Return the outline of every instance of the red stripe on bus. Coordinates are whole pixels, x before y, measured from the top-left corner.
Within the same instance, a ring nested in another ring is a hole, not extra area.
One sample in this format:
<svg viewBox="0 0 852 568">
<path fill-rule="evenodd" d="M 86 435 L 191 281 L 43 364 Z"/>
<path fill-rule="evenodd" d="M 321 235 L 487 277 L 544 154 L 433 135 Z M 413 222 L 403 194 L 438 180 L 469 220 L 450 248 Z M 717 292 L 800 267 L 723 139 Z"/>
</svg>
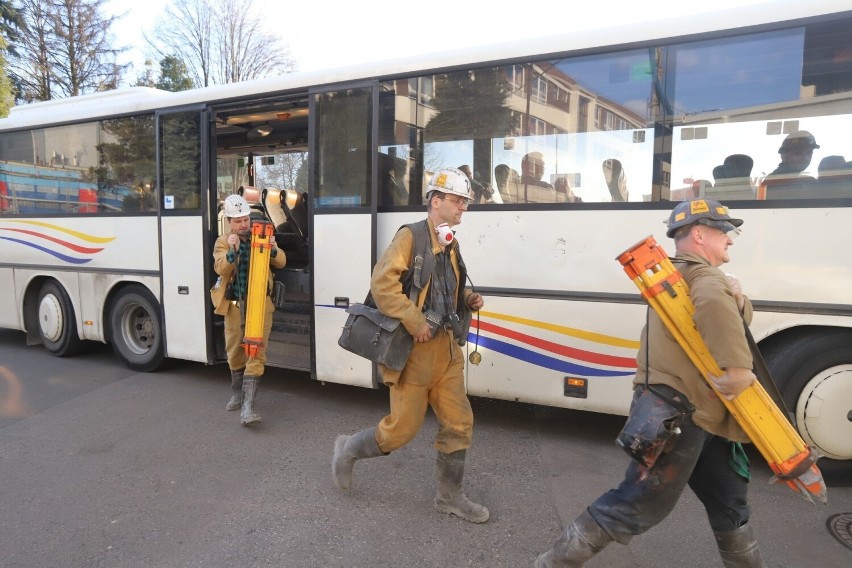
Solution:
<svg viewBox="0 0 852 568">
<path fill-rule="evenodd" d="M 508 338 L 513 339 L 556 354 L 591 363 L 624 368 L 635 368 L 635 358 L 613 356 L 579 349 L 541 339 L 500 326 L 486 322 L 480 322 L 480 330 L 494 333 Z M 474 327 L 477 322 L 473 321 Z"/>
</svg>

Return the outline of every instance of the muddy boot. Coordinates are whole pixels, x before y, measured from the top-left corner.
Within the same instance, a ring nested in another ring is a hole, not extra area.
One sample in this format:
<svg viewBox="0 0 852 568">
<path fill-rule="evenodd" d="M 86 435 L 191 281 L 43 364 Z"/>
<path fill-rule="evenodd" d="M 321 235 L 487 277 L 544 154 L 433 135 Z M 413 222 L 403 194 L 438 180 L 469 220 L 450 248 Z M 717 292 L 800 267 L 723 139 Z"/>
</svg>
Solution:
<svg viewBox="0 0 852 568">
<path fill-rule="evenodd" d="M 590 559 L 613 540 L 600 526 L 588 512 L 584 511 L 581 515 L 576 518 L 556 541 L 550 550 L 538 556 L 534 564 L 534 568 L 581 568 L 584 562 Z"/>
<path fill-rule="evenodd" d="M 734 531 L 726 532 L 714 532 L 718 548 L 725 567 L 730 568 L 764 568 L 765 566 L 754 534 L 748 522 Z"/>
<path fill-rule="evenodd" d="M 247 425 L 261 421 L 261 416 L 254 411 L 254 404 L 259 382 L 259 378 L 254 376 L 247 375 L 243 377 L 242 393 L 243 399 L 240 419 L 242 425 Z"/>
<path fill-rule="evenodd" d="M 239 370 L 231 370 L 231 385 L 233 393 L 226 405 L 226 410 L 231 411 L 239 409 L 242 405 L 243 398 L 242 391 L 243 378 L 244 368 Z"/>
<path fill-rule="evenodd" d="M 489 520 L 489 512 L 487 508 L 481 505 L 471 502 L 461 490 L 464 473 L 466 450 L 461 450 L 448 454 L 439 451 L 437 455 L 437 492 L 434 502 L 434 506 L 438 511 L 458 516 L 463 519 L 475 523 L 483 523 Z"/>
<path fill-rule="evenodd" d="M 379 448 L 375 436 L 375 428 L 370 428 L 361 431 L 351 436 L 343 435 L 338 436 L 335 441 L 332 464 L 332 471 L 334 482 L 340 489 L 348 490 L 351 484 L 352 472 L 355 461 L 362 459 L 386 455 Z"/>
</svg>

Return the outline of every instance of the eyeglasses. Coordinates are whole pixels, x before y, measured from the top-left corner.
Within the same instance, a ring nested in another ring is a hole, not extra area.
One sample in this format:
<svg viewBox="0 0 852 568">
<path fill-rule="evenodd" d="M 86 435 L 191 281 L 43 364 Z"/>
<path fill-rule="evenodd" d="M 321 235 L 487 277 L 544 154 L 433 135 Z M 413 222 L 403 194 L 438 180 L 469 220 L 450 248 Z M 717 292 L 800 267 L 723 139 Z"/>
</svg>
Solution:
<svg viewBox="0 0 852 568">
<path fill-rule="evenodd" d="M 439 197 L 443 200 L 449 200 L 457 206 L 463 209 L 467 209 L 469 204 L 469 200 L 460 197 L 443 195 L 443 196 Z"/>
</svg>

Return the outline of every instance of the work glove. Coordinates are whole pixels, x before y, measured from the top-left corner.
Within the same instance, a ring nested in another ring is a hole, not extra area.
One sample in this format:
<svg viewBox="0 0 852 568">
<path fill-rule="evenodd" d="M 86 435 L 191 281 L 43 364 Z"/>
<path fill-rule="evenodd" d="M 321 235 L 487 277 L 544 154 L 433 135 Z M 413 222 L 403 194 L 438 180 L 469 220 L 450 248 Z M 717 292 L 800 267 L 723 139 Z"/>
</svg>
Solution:
<svg viewBox="0 0 852 568">
<path fill-rule="evenodd" d="M 730 367 L 721 376 L 717 377 L 710 375 L 710 381 L 714 385 L 716 392 L 720 397 L 730 401 L 735 399 L 738 395 L 749 387 L 757 379 L 751 369 Z"/>
</svg>

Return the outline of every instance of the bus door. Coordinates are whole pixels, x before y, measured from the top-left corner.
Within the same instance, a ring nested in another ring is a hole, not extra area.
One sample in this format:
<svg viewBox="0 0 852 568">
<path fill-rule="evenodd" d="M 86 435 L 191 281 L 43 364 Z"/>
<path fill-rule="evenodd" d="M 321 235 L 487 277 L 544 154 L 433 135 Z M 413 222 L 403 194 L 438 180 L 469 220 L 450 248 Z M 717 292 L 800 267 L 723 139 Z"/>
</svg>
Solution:
<svg viewBox="0 0 852 568">
<path fill-rule="evenodd" d="M 350 303 L 363 302 L 369 290 L 371 271 L 375 261 L 376 214 L 376 189 L 372 174 L 377 159 L 374 151 L 377 86 L 372 82 L 329 91 L 311 92 L 312 150 L 311 184 L 314 209 L 312 235 L 313 263 L 315 372 L 317 379 L 369 387 L 373 385 L 373 364 L 340 348 L 337 342 L 347 317 L 345 309 Z"/>
<path fill-rule="evenodd" d="M 206 137 L 207 121 L 203 119 L 205 111 L 195 108 L 158 114 L 158 177 L 157 184 L 160 194 L 160 253 L 162 274 L 161 289 L 166 356 L 204 362 L 208 362 L 207 319 L 210 286 L 205 279 L 205 217 L 202 212 L 207 203 L 202 197 L 202 189 L 209 186 L 207 162 L 202 142 Z"/>
</svg>

